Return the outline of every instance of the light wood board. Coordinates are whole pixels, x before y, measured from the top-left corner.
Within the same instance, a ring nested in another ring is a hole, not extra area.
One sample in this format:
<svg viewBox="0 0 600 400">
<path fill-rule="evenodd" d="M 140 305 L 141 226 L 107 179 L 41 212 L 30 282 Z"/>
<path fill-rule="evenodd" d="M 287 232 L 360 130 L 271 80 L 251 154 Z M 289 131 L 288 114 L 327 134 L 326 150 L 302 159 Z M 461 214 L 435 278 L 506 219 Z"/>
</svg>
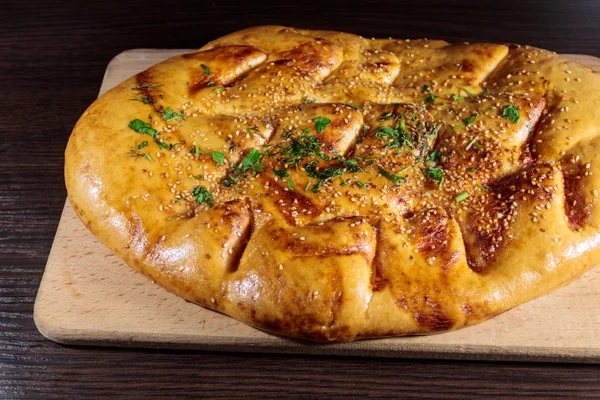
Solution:
<svg viewBox="0 0 600 400">
<path fill-rule="evenodd" d="M 34 317 L 39 331 L 49 339 L 63 344 L 207 349 L 214 350 L 372 356 L 465 359 L 493 359 L 531 361 L 600 362 L 600 268 L 591 271 L 575 282 L 548 295 L 516 308 L 482 324 L 453 332 L 436 335 L 359 341 L 350 343 L 322 345 L 289 340 L 254 329 L 223 315 L 203 308 L 175 296 L 133 271 L 89 233 L 66 202 L 35 304 Z M 108 64 L 100 94 L 134 74 L 162 60 L 191 50 L 136 49 L 119 54 Z M 588 56 L 570 55 L 574 59 L 600 70 L 600 59 Z"/>
</svg>

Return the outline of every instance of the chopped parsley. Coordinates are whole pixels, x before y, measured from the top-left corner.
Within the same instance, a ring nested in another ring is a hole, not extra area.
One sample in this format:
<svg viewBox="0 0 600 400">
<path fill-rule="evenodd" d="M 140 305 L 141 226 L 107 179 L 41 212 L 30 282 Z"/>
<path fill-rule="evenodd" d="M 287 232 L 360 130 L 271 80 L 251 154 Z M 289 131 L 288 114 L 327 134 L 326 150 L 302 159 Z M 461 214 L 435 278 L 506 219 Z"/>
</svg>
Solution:
<svg viewBox="0 0 600 400">
<path fill-rule="evenodd" d="M 398 125 L 394 128 L 388 127 L 379 128 L 381 129 L 375 134 L 376 138 L 383 139 L 387 143 L 386 147 L 390 148 L 407 147 L 414 147 L 414 140 L 412 136 L 409 131 L 405 127 L 405 123 L 403 118 Z M 393 139 L 390 143 L 389 139 Z"/>
<path fill-rule="evenodd" d="M 225 155 L 224 152 L 218 151 L 201 151 L 198 146 L 193 146 L 190 150 L 190 152 L 196 155 L 211 155 L 212 159 L 219 165 L 223 165 L 224 163 L 224 159 Z"/>
<path fill-rule="evenodd" d="M 149 153 L 145 153 L 144 156 L 144 157 L 150 161 L 153 161 L 153 159 Z"/>
<path fill-rule="evenodd" d="M 174 111 L 169 107 L 168 106 L 162 114 L 162 116 L 163 120 L 167 121 L 174 120 L 180 121 L 183 119 L 184 115 L 183 111 L 179 112 Z"/>
<path fill-rule="evenodd" d="M 294 191 L 294 187 L 293 183 L 291 179 L 287 179 L 287 186 L 290 191 Z"/>
<path fill-rule="evenodd" d="M 312 121 L 315 122 L 315 128 L 318 133 L 320 133 L 324 131 L 331 121 L 330 119 L 323 117 L 319 116 L 314 118 Z"/>
<path fill-rule="evenodd" d="M 204 71 L 206 77 L 207 77 L 211 76 L 211 72 L 209 67 L 204 64 L 199 65 L 201 66 L 201 67 Z"/>
<path fill-rule="evenodd" d="M 378 167 L 378 172 L 387 179 L 391 181 L 395 184 L 397 184 L 401 182 L 405 182 L 406 180 L 404 177 L 398 176 L 388 171 L 387 171 L 381 167 Z"/>
<path fill-rule="evenodd" d="M 213 197 L 211 193 L 205 188 L 201 186 L 198 186 L 193 189 L 192 194 L 196 199 L 195 200 L 196 204 L 206 204 L 210 207 L 212 208 L 214 206 Z"/>
<path fill-rule="evenodd" d="M 424 84 L 422 88 L 422 92 L 427 92 L 431 90 L 431 86 L 428 84 Z"/>
<path fill-rule="evenodd" d="M 263 155 L 258 149 L 253 149 L 247 153 L 238 166 L 234 171 L 235 173 L 241 174 L 251 170 L 252 174 L 254 175 L 259 172 L 262 172 L 264 168 L 264 164 L 260 164 L 259 162 Z"/>
<path fill-rule="evenodd" d="M 136 146 L 138 150 L 143 148 L 147 146 L 148 146 L 148 142 L 146 141 L 141 142 L 139 145 Z"/>
<path fill-rule="evenodd" d="M 222 87 L 214 87 L 213 89 L 213 93 L 214 92 L 218 93 L 223 91 L 225 89 Z"/>
<path fill-rule="evenodd" d="M 158 131 L 157 131 L 151 127 L 150 123 L 146 123 L 139 119 L 136 119 L 129 122 L 128 127 L 133 130 L 141 134 L 145 134 L 149 135 L 156 140 L 157 139 Z"/>
<path fill-rule="evenodd" d="M 435 101 L 436 97 L 434 94 L 430 93 L 425 97 L 424 103 L 433 103 Z"/>
<path fill-rule="evenodd" d="M 517 124 L 520 120 L 520 113 L 519 108 L 513 105 L 508 105 L 503 108 L 501 112 L 502 117 L 511 121 Z"/>
<path fill-rule="evenodd" d="M 210 87 L 210 86 L 214 86 L 216 83 L 213 81 L 208 81 L 206 85 Z"/>
<path fill-rule="evenodd" d="M 490 188 L 483 186 L 480 184 L 476 184 L 476 185 L 479 189 L 483 191 L 487 191 L 491 189 Z"/>
<path fill-rule="evenodd" d="M 281 168 L 275 168 L 274 173 L 277 176 L 281 178 L 285 178 L 289 176 L 289 174 L 285 169 Z"/>
<path fill-rule="evenodd" d="M 359 186 L 364 189 L 365 187 L 366 189 L 366 184 L 365 184 L 359 180 L 358 179 L 355 183 Z"/>
<path fill-rule="evenodd" d="M 203 179 L 203 175 L 199 174 L 194 177 L 194 178 L 198 180 L 202 180 Z"/>
<path fill-rule="evenodd" d="M 452 93 L 451 97 L 453 101 L 461 101 L 465 99 L 464 97 L 459 95 L 453 94 Z"/>
<path fill-rule="evenodd" d="M 473 123 L 478 114 L 474 113 L 476 114 L 472 114 L 470 117 L 466 118 L 463 118 L 462 120 L 467 126 Z"/>
<path fill-rule="evenodd" d="M 441 151 L 437 150 L 433 150 L 429 155 L 427 158 L 430 162 L 431 161 L 435 162 L 440 159 L 443 154 Z"/>
<path fill-rule="evenodd" d="M 425 176 L 430 179 L 434 180 L 438 182 L 438 187 L 442 187 L 441 186 L 444 180 L 444 173 L 442 169 L 441 168 L 433 167 L 428 167 L 425 171 Z"/>
<path fill-rule="evenodd" d="M 467 192 L 463 192 L 461 193 L 455 197 L 455 201 L 458 203 L 459 203 L 467 199 L 469 196 Z"/>
</svg>

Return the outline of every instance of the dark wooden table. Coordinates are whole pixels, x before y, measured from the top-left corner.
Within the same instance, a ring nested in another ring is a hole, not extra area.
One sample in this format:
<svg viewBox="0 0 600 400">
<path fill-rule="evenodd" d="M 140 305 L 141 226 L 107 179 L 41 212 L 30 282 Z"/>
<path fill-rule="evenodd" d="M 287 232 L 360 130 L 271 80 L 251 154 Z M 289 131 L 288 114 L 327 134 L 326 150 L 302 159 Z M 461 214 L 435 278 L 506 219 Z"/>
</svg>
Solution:
<svg viewBox="0 0 600 400">
<path fill-rule="evenodd" d="M 82 398 L 131 397 L 163 398 L 172 396 L 228 398 L 247 397 L 254 398 L 379 397 L 430 398 L 514 397 L 600 398 L 600 365 L 533 364 L 323 357 L 66 347 L 49 342 L 38 333 L 31 316 L 35 297 L 66 195 L 63 180 L 63 151 L 71 129 L 81 113 L 95 99 L 105 67 L 114 55 L 129 48 L 194 48 L 231 31 L 252 25 L 277 24 L 351 31 L 366 36 L 423 37 L 459 40 L 527 43 L 561 52 L 600 55 L 600 1 L 467 1 L 457 5 L 450 1 L 326 2 L 250 1 L 246 2 L 204 1 L 196 5 L 170 1 L 104 2 L 92 4 L 76 1 L 49 2 L 4 0 L 0 5 L 0 247 L 0 397 Z"/>
</svg>

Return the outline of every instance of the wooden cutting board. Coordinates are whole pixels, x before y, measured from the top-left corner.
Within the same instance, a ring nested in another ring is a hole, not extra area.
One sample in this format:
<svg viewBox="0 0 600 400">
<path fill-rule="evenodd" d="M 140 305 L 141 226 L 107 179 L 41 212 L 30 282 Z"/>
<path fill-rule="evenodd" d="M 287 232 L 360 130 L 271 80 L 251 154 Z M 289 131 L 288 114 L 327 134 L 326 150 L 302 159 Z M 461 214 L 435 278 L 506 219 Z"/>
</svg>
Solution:
<svg viewBox="0 0 600 400">
<path fill-rule="evenodd" d="M 323 345 L 289 340 L 254 329 L 221 314 L 200 307 L 175 296 L 130 269 L 86 229 L 66 202 L 35 303 L 34 318 L 39 331 L 49 339 L 63 344 L 207 349 L 211 350 L 295 353 L 365 356 L 470 359 L 492 359 L 534 361 L 600 362 L 600 268 L 591 271 L 575 282 L 548 295 L 516 308 L 482 324 L 457 331 L 438 335 L 359 341 L 350 343 Z M 162 60 L 191 50 L 136 49 L 119 54 L 108 65 L 100 91 L 100 95 L 127 78 Z M 568 56 L 600 71 L 600 59 L 581 55 Z"/>
</svg>

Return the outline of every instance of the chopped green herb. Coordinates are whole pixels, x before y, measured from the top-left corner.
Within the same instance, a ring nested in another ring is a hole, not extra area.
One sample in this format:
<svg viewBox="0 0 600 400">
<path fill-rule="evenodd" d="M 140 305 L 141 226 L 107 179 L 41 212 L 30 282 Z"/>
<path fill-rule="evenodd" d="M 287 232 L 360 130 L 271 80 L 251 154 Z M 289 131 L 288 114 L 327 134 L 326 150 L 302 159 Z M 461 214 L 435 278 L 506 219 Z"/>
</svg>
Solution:
<svg viewBox="0 0 600 400">
<path fill-rule="evenodd" d="M 275 168 L 274 173 L 277 176 L 281 178 L 285 178 L 289 176 L 289 174 L 285 169 L 281 168 Z"/>
<path fill-rule="evenodd" d="M 308 182 L 305 188 L 305 192 L 306 190 L 307 192 L 310 187 L 312 183 L 313 182 Z"/>
<path fill-rule="evenodd" d="M 463 118 L 462 120 L 467 126 L 473 123 L 478 114 L 474 113 L 476 114 L 472 114 L 470 117 L 466 118 Z"/>
<path fill-rule="evenodd" d="M 474 147 L 478 150 L 481 150 L 481 148 L 477 143 L 477 138 L 475 138 L 466 146 L 465 150 L 469 151 L 471 147 L 476 146 Z"/>
<path fill-rule="evenodd" d="M 401 182 L 405 182 L 406 180 L 404 177 L 398 176 L 388 171 L 387 171 L 381 167 L 378 167 L 378 172 L 387 179 L 391 181 L 395 184 L 397 184 Z"/>
<path fill-rule="evenodd" d="M 213 89 L 213 93 L 214 92 L 218 93 L 223 91 L 225 89 L 222 87 L 214 87 Z"/>
<path fill-rule="evenodd" d="M 467 199 L 469 196 L 467 192 L 463 192 L 461 193 L 455 197 L 455 201 L 458 203 L 459 203 Z"/>
<path fill-rule="evenodd" d="M 434 180 L 438 182 L 438 187 L 442 187 L 441 186 L 444 180 L 444 173 L 442 169 L 441 168 L 433 167 L 428 167 L 425 171 L 425 176 L 430 179 Z"/>
<path fill-rule="evenodd" d="M 466 171 L 471 172 L 476 172 L 476 168 L 472 167 L 466 169 L 468 170 Z"/>
<path fill-rule="evenodd" d="M 424 103 L 431 103 L 435 101 L 436 97 L 434 94 L 430 93 L 425 97 Z"/>
<path fill-rule="evenodd" d="M 254 127 L 249 127 L 247 130 L 251 137 L 255 136 L 253 135 L 259 132 L 258 128 Z"/>
<path fill-rule="evenodd" d="M 453 101 L 461 101 L 465 99 L 463 96 L 455 95 L 457 94 L 452 94 L 451 98 L 452 98 Z"/>
<path fill-rule="evenodd" d="M 199 174 L 200 175 L 196 175 L 195 178 L 195 179 L 200 180 L 204 179 L 203 178 L 203 175 Z"/>
<path fill-rule="evenodd" d="M 480 189 L 484 191 L 486 191 L 490 190 L 490 188 L 482 186 L 483 185 L 477 184 L 475 185 Z"/>
<path fill-rule="evenodd" d="M 287 179 L 287 184 L 288 188 L 290 191 L 294 191 L 294 187 L 293 183 L 291 179 Z"/>
<path fill-rule="evenodd" d="M 330 158 L 321 152 L 321 144 L 316 136 L 307 135 L 307 132 L 303 132 L 298 138 L 289 136 L 290 143 L 286 148 L 282 149 L 280 153 L 285 157 L 281 161 L 285 163 L 288 166 L 296 166 L 306 157 L 311 156 L 320 159 L 328 159 Z M 283 135 L 291 134 L 291 132 L 287 133 Z"/>
<path fill-rule="evenodd" d="M 315 122 L 315 128 L 318 133 L 320 133 L 324 131 L 331 121 L 330 120 L 330 119 L 323 117 L 319 116 L 314 118 L 312 121 Z"/>
<path fill-rule="evenodd" d="M 414 147 L 414 139 L 408 130 L 405 129 L 405 124 L 404 119 L 401 119 L 400 123 L 396 125 L 396 129 L 388 127 L 381 128 L 375 135 L 379 139 L 387 138 L 383 140 L 387 143 L 386 147 L 391 148 L 407 147 L 411 148 Z M 393 139 L 390 143 L 389 139 Z"/>
<path fill-rule="evenodd" d="M 137 142 L 129 152 L 129 154 L 137 159 L 138 158 L 144 157 L 148 159 L 149 161 L 153 161 L 153 160 L 150 154 L 146 153 L 140 153 L 139 150 L 143 148 L 148 146 L 148 142 L 146 141 L 141 142 L 143 143 L 137 144 Z"/>
<path fill-rule="evenodd" d="M 435 139 L 437 136 L 442 126 L 442 124 L 439 124 L 435 126 L 434 127 L 431 131 L 424 134 L 424 137 L 428 139 Z"/>
<path fill-rule="evenodd" d="M 212 208 L 214 206 L 212 194 L 205 188 L 201 186 L 198 186 L 193 189 L 192 194 L 196 199 L 196 204 L 206 204 L 210 207 Z"/>
<path fill-rule="evenodd" d="M 264 169 L 264 164 L 260 164 L 259 162 L 263 155 L 258 149 L 253 149 L 247 153 L 238 166 L 235 170 L 238 174 L 244 173 L 249 170 L 251 170 L 253 175 L 260 172 Z"/>
<path fill-rule="evenodd" d="M 208 81 L 206 85 L 210 87 L 210 86 L 214 86 L 216 83 L 213 81 Z"/>
<path fill-rule="evenodd" d="M 511 121 L 517 124 L 520 120 L 520 113 L 519 108 L 513 105 L 508 105 L 503 108 L 501 112 L 502 117 Z"/>
<path fill-rule="evenodd" d="M 193 146 L 190 150 L 190 152 L 196 155 L 211 155 L 212 159 L 219 165 L 223 165 L 224 163 L 224 159 L 225 155 L 223 152 L 219 151 L 200 151 L 199 147 L 197 146 Z"/>
<path fill-rule="evenodd" d="M 356 184 L 359 186 L 364 189 L 365 187 L 366 189 L 366 185 L 364 183 L 359 180 L 358 181 L 357 179 Z"/>
<path fill-rule="evenodd" d="M 136 94 L 132 96 L 130 100 L 131 100 L 139 101 L 145 104 L 149 104 L 152 103 L 152 97 L 148 95 Z"/>
<path fill-rule="evenodd" d="M 469 97 L 474 98 L 478 97 L 468 89 L 464 87 L 460 88 L 465 91 L 469 96 Z"/>
<path fill-rule="evenodd" d="M 152 91 L 157 88 L 162 86 L 162 84 L 151 84 L 137 83 L 135 87 L 131 88 L 133 90 L 139 90 Z"/>
<path fill-rule="evenodd" d="M 317 170 L 318 161 L 313 161 L 305 165 L 305 170 L 308 176 L 319 179 L 319 182 L 313 187 L 312 192 L 316 193 L 323 184 L 332 178 L 336 176 L 341 175 L 345 172 L 342 168 L 332 167 L 325 168 L 321 170 Z"/>
<path fill-rule="evenodd" d="M 184 115 L 183 111 L 179 112 L 174 111 L 169 107 L 168 106 L 162 114 L 162 116 L 163 120 L 167 121 L 174 120 L 182 120 Z"/>
<path fill-rule="evenodd" d="M 152 128 L 151 127 L 150 123 L 146 123 L 138 119 L 136 119 L 129 122 L 128 127 L 133 130 L 141 134 L 146 134 L 152 137 L 159 148 L 164 149 L 170 150 L 175 147 L 175 144 L 168 144 L 160 141 L 158 137 L 159 132 Z"/>
<path fill-rule="evenodd" d="M 358 164 L 358 162 L 354 159 L 345 159 L 340 157 L 338 160 L 344 167 L 349 172 L 358 172 L 362 171 L 362 169 Z"/>
<path fill-rule="evenodd" d="M 146 123 L 139 119 L 136 119 L 129 122 L 128 127 L 133 130 L 141 134 L 145 134 L 149 135 L 155 139 L 156 140 L 157 139 L 158 131 L 157 131 L 151 127 L 150 123 Z"/>
<path fill-rule="evenodd" d="M 431 152 L 428 157 L 428 160 L 431 161 L 435 162 L 440 159 L 443 154 L 442 152 L 438 150 L 435 150 Z"/>
<path fill-rule="evenodd" d="M 206 77 L 207 77 L 211 76 L 211 72 L 209 67 L 204 64 L 199 65 L 201 66 L 201 67 L 204 71 Z"/>
<path fill-rule="evenodd" d="M 385 120 L 389 119 L 393 117 L 393 112 L 389 112 L 381 116 L 380 120 Z"/>
<path fill-rule="evenodd" d="M 431 88 L 432 87 L 428 84 L 424 84 L 422 88 L 422 92 L 428 92 Z"/>
</svg>

